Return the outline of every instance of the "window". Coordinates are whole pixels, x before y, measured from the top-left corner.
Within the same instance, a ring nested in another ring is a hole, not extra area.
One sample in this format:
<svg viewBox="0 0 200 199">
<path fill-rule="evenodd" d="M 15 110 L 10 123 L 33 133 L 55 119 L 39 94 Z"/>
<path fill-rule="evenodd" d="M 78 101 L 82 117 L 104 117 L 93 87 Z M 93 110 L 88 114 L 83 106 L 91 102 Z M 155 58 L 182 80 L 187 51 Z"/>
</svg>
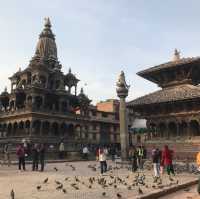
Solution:
<svg viewBox="0 0 200 199">
<path fill-rule="evenodd" d="M 113 126 L 114 133 L 115 132 L 117 131 L 117 126 Z"/>
<path fill-rule="evenodd" d="M 96 111 L 92 111 L 92 116 L 96 116 L 97 115 Z"/>
<path fill-rule="evenodd" d="M 93 126 L 93 130 L 96 130 L 97 129 L 97 125 L 95 123 Z"/>
<path fill-rule="evenodd" d="M 102 112 L 102 117 L 108 117 L 108 114 L 106 112 Z"/>
<path fill-rule="evenodd" d="M 115 143 L 116 141 L 117 143 L 117 134 L 114 134 L 113 138 Z"/>
<path fill-rule="evenodd" d="M 88 133 L 85 133 L 85 139 L 88 139 Z"/>
<path fill-rule="evenodd" d="M 95 139 L 96 141 L 96 134 L 94 132 L 92 137 L 94 141 Z"/>
</svg>

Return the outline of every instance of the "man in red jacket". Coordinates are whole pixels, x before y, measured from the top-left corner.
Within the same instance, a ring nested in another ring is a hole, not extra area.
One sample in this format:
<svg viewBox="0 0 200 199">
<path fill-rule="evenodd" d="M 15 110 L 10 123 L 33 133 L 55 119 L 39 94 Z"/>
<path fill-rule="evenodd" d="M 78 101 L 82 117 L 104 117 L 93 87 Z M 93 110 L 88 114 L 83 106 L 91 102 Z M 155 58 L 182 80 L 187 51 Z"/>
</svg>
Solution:
<svg viewBox="0 0 200 199">
<path fill-rule="evenodd" d="M 166 168 L 167 172 L 167 173 L 170 177 L 170 173 L 171 174 L 175 175 L 172 162 L 173 155 L 173 151 L 169 149 L 167 145 L 166 146 L 165 144 L 164 149 L 162 152 L 162 159 L 161 163 L 162 161 L 161 165 L 162 165 Z"/>
</svg>

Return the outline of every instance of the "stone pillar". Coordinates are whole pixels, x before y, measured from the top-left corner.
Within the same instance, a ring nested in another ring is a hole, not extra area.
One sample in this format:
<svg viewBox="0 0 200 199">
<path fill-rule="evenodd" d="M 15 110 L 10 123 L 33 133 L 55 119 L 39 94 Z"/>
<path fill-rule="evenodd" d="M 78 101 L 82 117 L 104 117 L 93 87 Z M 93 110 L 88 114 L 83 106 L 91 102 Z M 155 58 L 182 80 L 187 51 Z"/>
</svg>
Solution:
<svg viewBox="0 0 200 199">
<path fill-rule="evenodd" d="M 120 136 L 121 152 L 121 156 L 122 160 L 127 160 L 128 156 L 128 149 L 129 145 L 128 138 L 128 127 L 127 122 L 126 105 L 126 100 L 125 100 L 128 95 L 128 91 L 129 87 L 126 83 L 125 78 L 124 72 L 122 70 L 118 80 L 117 85 L 117 89 L 116 89 L 118 97 L 120 98 L 120 107 L 119 111 L 120 125 Z"/>
<path fill-rule="evenodd" d="M 33 121 L 30 122 L 29 137 L 30 136 L 34 135 L 33 134 Z"/>
</svg>

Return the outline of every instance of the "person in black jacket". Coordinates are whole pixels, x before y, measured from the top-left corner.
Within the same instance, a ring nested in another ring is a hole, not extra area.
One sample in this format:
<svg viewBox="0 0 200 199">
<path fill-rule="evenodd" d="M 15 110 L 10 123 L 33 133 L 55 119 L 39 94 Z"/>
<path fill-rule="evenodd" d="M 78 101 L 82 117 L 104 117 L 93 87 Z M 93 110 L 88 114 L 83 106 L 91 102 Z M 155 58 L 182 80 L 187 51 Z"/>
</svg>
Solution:
<svg viewBox="0 0 200 199">
<path fill-rule="evenodd" d="M 154 148 L 152 151 L 152 159 L 153 163 L 154 175 L 154 182 L 158 182 L 157 181 L 160 177 L 160 168 L 161 156 L 161 152 L 158 148 Z"/>
<path fill-rule="evenodd" d="M 39 154 L 39 159 L 41 167 L 40 171 L 42 171 L 40 172 L 44 171 L 44 167 L 45 153 L 46 152 L 45 145 L 43 144 L 40 145 Z"/>
<path fill-rule="evenodd" d="M 39 157 L 39 148 L 38 144 L 34 144 L 34 146 L 32 150 L 32 161 L 33 159 L 32 166 L 32 171 L 38 171 L 38 167 Z"/>
</svg>

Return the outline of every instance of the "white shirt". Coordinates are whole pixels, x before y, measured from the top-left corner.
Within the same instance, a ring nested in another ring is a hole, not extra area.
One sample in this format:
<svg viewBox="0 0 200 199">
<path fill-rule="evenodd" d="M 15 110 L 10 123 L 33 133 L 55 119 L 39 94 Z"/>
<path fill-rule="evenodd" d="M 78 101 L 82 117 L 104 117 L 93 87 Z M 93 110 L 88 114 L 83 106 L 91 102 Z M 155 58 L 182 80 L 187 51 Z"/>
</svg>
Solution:
<svg viewBox="0 0 200 199">
<path fill-rule="evenodd" d="M 88 148 L 86 147 L 83 148 L 83 153 L 86 154 L 89 152 Z"/>
</svg>

